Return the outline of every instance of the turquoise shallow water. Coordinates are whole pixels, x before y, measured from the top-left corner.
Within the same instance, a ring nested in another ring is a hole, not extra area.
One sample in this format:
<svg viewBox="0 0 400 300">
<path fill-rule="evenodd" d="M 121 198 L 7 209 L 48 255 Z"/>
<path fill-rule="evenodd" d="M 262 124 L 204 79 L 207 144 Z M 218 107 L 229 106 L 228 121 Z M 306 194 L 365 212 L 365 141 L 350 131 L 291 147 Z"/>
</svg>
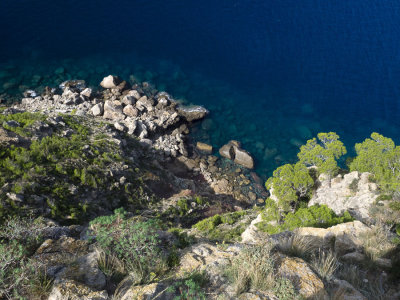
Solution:
<svg viewBox="0 0 400 300">
<path fill-rule="evenodd" d="M 342 2 L 309 0 L 301 1 L 221 1 L 217 2 L 173 1 L 121 1 L 116 4 L 110 1 L 94 1 L 42 2 L 4 0 L 0 5 L 0 97 L 7 98 L 11 95 L 20 95 L 25 88 L 42 89 L 45 85 L 54 86 L 67 79 L 85 79 L 90 86 L 97 86 L 102 78 L 111 73 L 128 80 L 133 77 L 151 82 L 157 89 L 169 92 L 177 99 L 206 106 L 211 112 L 210 117 L 195 127 L 193 134 L 195 139 L 210 143 L 218 148 L 231 139 L 238 139 L 256 158 L 257 171 L 265 177 L 281 164 L 295 160 L 299 145 L 322 131 L 336 131 L 349 148 L 376 130 L 399 141 L 400 93 L 400 44 L 399 21 L 400 5 L 395 1 L 362 1 Z"/>
</svg>

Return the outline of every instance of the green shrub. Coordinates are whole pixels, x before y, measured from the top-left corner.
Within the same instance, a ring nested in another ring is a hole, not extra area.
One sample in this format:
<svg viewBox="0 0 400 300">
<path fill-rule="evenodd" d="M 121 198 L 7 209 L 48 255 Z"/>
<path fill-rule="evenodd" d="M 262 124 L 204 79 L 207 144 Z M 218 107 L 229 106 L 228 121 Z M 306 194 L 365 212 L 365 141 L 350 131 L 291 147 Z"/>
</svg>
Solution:
<svg viewBox="0 0 400 300">
<path fill-rule="evenodd" d="M 284 210 L 287 211 L 291 208 L 296 208 L 299 198 L 308 196 L 311 188 L 315 184 L 304 164 L 299 162 L 293 165 L 287 164 L 278 168 L 273 172 L 273 176 L 268 179 L 266 183 L 267 189 L 271 190 L 271 194 L 277 197 L 279 206 Z"/>
<path fill-rule="evenodd" d="M 185 248 L 189 246 L 195 242 L 195 238 L 193 236 L 189 235 L 185 232 L 182 232 L 182 229 L 176 228 L 172 228 L 167 231 L 171 233 L 176 237 L 177 241 L 175 245 L 177 247 L 181 249 Z"/>
<path fill-rule="evenodd" d="M 154 221 L 134 222 L 131 220 L 126 220 L 123 215 L 117 213 L 116 216 L 96 219 L 91 223 L 91 227 L 94 232 L 99 248 L 109 255 L 115 255 L 124 265 L 126 271 L 131 274 L 136 282 L 141 283 L 149 282 L 164 271 L 166 266 L 167 255 L 161 250 L 161 241 L 158 233 L 159 227 Z"/>
<path fill-rule="evenodd" d="M 371 134 L 371 138 L 367 138 L 364 142 L 355 144 L 355 148 L 357 155 L 355 159 L 350 163 L 350 171 L 368 172 L 372 173 L 380 188 L 388 192 L 395 192 L 400 190 L 400 147 L 395 145 L 392 139 L 383 136 L 375 132 Z"/>
<path fill-rule="evenodd" d="M 188 275 L 183 279 L 176 282 L 170 286 L 167 290 L 168 293 L 172 293 L 176 295 L 173 299 L 176 300 L 203 300 L 207 299 L 206 295 L 203 291 L 209 281 L 208 277 L 205 272 L 197 272 L 197 271 Z"/>
<path fill-rule="evenodd" d="M 341 141 L 339 141 L 339 136 L 333 132 L 327 133 L 320 133 L 317 135 L 319 142 L 315 138 L 308 140 L 306 145 L 301 146 L 300 151 L 298 154 L 299 161 L 307 166 L 313 166 L 317 167 L 319 173 L 325 173 L 331 176 L 335 175 L 338 170 L 337 160 L 342 156 L 346 154 L 347 150 Z"/>
<path fill-rule="evenodd" d="M 296 292 L 294 287 L 291 281 L 288 279 L 284 277 L 278 277 L 275 282 L 273 289 L 274 295 L 280 300 L 288 300 L 301 299 L 299 295 Z"/>
<path fill-rule="evenodd" d="M 195 228 L 199 230 L 200 231 L 204 232 L 213 230 L 217 226 L 223 223 L 220 215 L 218 214 L 208 218 L 202 220 L 193 226 Z"/>
<path fill-rule="evenodd" d="M 275 234 L 279 232 L 287 230 L 290 231 L 296 228 L 301 227 L 320 227 L 325 228 L 342 223 L 352 221 L 353 219 L 347 211 L 340 217 L 335 214 L 334 211 L 325 205 L 314 205 L 307 208 L 300 208 L 295 212 L 286 214 L 283 218 L 281 224 L 275 226 L 268 224 L 268 221 L 263 221 L 256 224 L 259 229 L 270 234 Z"/>
<path fill-rule="evenodd" d="M 248 224 L 248 222 L 240 222 L 248 213 L 248 211 L 236 211 L 238 212 L 227 213 L 222 215 L 218 215 L 218 214 L 200 221 L 192 227 L 198 229 L 201 233 L 205 234 L 207 238 L 214 240 L 229 242 L 238 240 Z M 222 226 L 224 225 L 231 225 L 229 226 Z"/>
</svg>

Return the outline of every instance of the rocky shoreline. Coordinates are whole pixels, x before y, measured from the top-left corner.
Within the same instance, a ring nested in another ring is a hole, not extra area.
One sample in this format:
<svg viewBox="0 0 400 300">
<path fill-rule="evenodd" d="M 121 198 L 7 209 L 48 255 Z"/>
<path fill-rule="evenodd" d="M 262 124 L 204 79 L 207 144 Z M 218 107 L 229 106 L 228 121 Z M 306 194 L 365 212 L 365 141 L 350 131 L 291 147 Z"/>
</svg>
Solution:
<svg viewBox="0 0 400 300">
<path fill-rule="evenodd" d="M 231 141 L 219 150 L 220 155 L 233 162 L 225 161 L 221 162 L 217 156 L 212 155 L 212 147 L 203 143 L 194 144 L 188 136 L 191 124 L 204 118 L 210 112 L 202 106 L 182 106 L 167 93 L 154 90 L 145 82 L 128 87 L 127 81 L 122 81 L 118 77 L 109 75 L 99 84 L 105 89 L 96 92 L 86 86 L 84 80 L 75 80 L 64 82 L 57 89 L 47 87 L 42 95 L 38 96 L 34 91 L 26 91 L 20 104 L 12 105 L 14 109 L 32 112 L 40 112 L 51 115 L 62 113 L 72 113 L 78 116 L 92 116 L 110 123 L 116 130 L 138 138 L 141 144 L 160 153 L 166 161 L 176 159 L 186 165 L 188 169 L 202 175 L 217 194 L 232 194 L 238 200 L 250 203 L 262 202 L 262 198 L 267 197 L 267 192 L 259 176 L 250 170 L 254 168 L 254 161 L 249 153 L 240 148 L 240 143 L 236 141 Z M 228 148 L 234 143 L 233 152 Z"/>
</svg>

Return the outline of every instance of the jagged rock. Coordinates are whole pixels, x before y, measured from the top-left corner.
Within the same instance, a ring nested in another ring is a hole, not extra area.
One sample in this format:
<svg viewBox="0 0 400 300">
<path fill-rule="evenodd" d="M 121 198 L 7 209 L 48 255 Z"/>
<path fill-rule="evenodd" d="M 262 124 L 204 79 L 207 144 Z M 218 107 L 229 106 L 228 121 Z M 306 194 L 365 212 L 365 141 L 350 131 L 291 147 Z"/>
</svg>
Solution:
<svg viewBox="0 0 400 300">
<path fill-rule="evenodd" d="M 212 146 L 201 142 L 197 142 L 196 147 L 199 151 L 210 154 L 212 153 Z"/>
<path fill-rule="evenodd" d="M 118 101 L 113 101 L 107 100 L 104 105 L 104 113 L 103 117 L 108 119 L 117 120 L 123 120 L 125 117 L 122 111 L 122 106 L 120 102 Z"/>
<path fill-rule="evenodd" d="M 69 81 L 65 81 L 59 85 L 60 89 L 64 90 L 67 88 L 69 88 L 74 91 L 82 91 L 86 88 L 86 84 L 84 80 L 67 80 Z"/>
<path fill-rule="evenodd" d="M 134 96 L 127 95 L 125 96 L 124 96 L 121 102 L 125 105 L 132 105 L 136 103 L 136 98 L 132 97 Z"/>
<path fill-rule="evenodd" d="M 233 257 L 239 253 L 241 249 L 241 245 L 230 245 L 225 249 L 221 249 L 214 245 L 206 243 L 200 243 L 194 245 L 187 249 L 186 249 L 181 258 L 180 262 L 180 266 L 176 274 L 184 275 L 185 273 L 189 273 L 195 270 L 199 271 L 204 270 L 212 277 L 220 277 L 219 267 L 223 265 L 227 264 Z"/>
<path fill-rule="evenodd" d="M 232 140 L 227 144 L 221 147 L 219 150 L 220 155 L 224 157 L 234 161 L 236 163 L 250 169 L 254 168 L 254 161 L 250 154 L 246 151 L 240 148 L 241 144 L 237 141 Z"/>
<path fill-rule="evenodd" d="M 342 256 L 341 259 L 342 261 L 352 263 L 360 263 L 366 260 L 366 256 L 363 254 L 359 252 L 351 252 L 353 253 L 348 253 Z"/>
<path fill-rule="evenodd" d="M 217 181 L 212 183 L 211 186 L 216 194 L 230 194 L 232 191 L 232 186 L 230 185 L 228 180 L 223 178 L 224 179 L 217 180 Z"/>
<path fill-rule="evenodd" d="M 127 291 L 122 294 L 119 299 L 122 300 L 129 300 L 133 299 L 140 300 L 148 300 L 158 298 L 156 299 L 164 300 L 173 299 L 173 295 L 167 291 L 167 286 L 162 283 L 153 283 L 146 285 L 134 286 L 130 287 Z"/>
<path fill-rule="evenodd" d="M 278 269 L 278 274 L 291 280 L 295 287 L 299 292 L 299 294 L 306 298 L 306 299 L 314 297 L 313 299 L 317 298 L 322 300 L 323 299 L 329 299 L 323 282 L 310 268 L 306 262 L 299 258 L 295 257 L 286 257 L 282 259 L 282 260 Z"/>
<path fill-rule="evenodd" d="M 119 78 L 115 76 L 111 75 L 108 76 L 103 78 L 103 79 L 100 84 L 102 87 L 108 89 L 117 88 L 117 87 L 120 82 Z"/>
<path fill-rule="evenodd" d="M 178 111 L 179 115 L 183 117 L 189 122 L 190 122 L 203 119 L 209 112 L 208 110 L 201 106 L 192 106 L 186 107 L 182 106 L 184 107 L 178 107 Z"/>
<path fill-rule="evenodd" d="M 90 98 L 92 94 L 92 90 L 91 88 L 87 88 L 83 90 L 80 94 L 80 95 L 85 97 Z"/>
<path fill-rule="evenodd" d="M 122 132 L 126 130 L 126 129 L 125 125 L 118 122 L 116 122 L 115 121 L 114 126 L 117 130 L 122 131 Z"/>
<path fill-rule="evenodd" d="M 333 287 L 333 293 L 338 296 L 337 297 L 332 299 L 349 300 L 367 300 L 367 298 L 365 297 L 349 283 L 348 282 L 344 280 L 334 279 L 331 283 Z"/>
<path fill-rule="evenodd" d="M 307 236 L 316 238 L 321 246 L 326 248 L 330 246 L 334 243 L 334 248 L 337 255 L 340 256 L 353 252 L 357 250 L 361 250 L 361 242 L 359 239 L 359 235 L 371 229 L 359 221 L 354 221 L 336 225 L 325 229 L 324 228 L 320 228 L 304 227 L 295 229 L 294 233 L 301 236 Z"/>
<path fill-rule="evenodd" d="M 54 285 L 50 294 L 48 300 L 108 300 L 108 295 L 105 290 L 101 291 L 97 291 L 90 288 L 84 285 L 79 283 L 72 280 L 67 280 L 54 284 Z"/>
<path fill-rule="evenodd" d="M 262 216 L 263 215 L 259 214 L 256 219 L 254 219 L 241 235 L 241 242 L 245 244 L 262 244 L 266 242 L 267 240 L 268 235 L 266 233 L 259 231 L 257 227 L 256 228 L 256 224 L 262 221 Z"/>
<path fill-rule="evenodd" d="M 378 195 L 376 192 L 378 188 L 376 184 L 377 183 L 369 182 L 370 173 L 361 173 L 354 171 L 343 176 L 341 175 L 331 179 L 323 174 L 320 175 L 319 180 L 321 184 L 309 202 L 309 206 L 317 204 L 324 204 L 331 208 L 337 214 L 341 214 L 347 210 L 351 210 L 358 219 L 365 219 L 369 218 L 369 208 L 376 199 Z"/>
<path fill-rule="evenodd" d="M 103 114 L 103 104 L 101 103 L 97 103 L 99 104 L 94 105 L 91 109 L 92 114 L 95 116 L 99 116 Z"/>
<path fill-rule="evenodd" d="M 102 290 L 106 285 L 106 278 L 103 272 L 98 268 L 97 259 L 97 254 L 94 252 L 92 252 L 78 258 L 75 263 L 71 264 L 56 275 L 56 282 L 62 282 L 65 280 L 73 280 L 81 283 L 87 286 L 96 290 Z"/>
<path fill-rule="evenodd" d="M 135 108 L 130 104 L 128 104 L 128 105 L 124 107 L 123 112 L 126 115 L 132 117 L 136 117 L 138 114 L 138 110 Z"/>
<path fill-rule="evenodd" d="M 137 100 L 139 100 L 141 97 L 140 93 L 136 90 L 130 90 L 127 95 L 128 96 L 130 96 L 136 99 Z"/>
</svg>

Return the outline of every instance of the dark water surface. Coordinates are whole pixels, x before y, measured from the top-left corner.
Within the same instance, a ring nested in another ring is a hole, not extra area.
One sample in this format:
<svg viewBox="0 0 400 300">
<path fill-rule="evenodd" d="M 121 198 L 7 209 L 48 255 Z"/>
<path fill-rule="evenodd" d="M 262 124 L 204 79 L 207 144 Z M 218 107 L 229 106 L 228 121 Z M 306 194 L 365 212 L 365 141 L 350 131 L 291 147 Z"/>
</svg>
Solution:
<svg viewBox="0 0 400 300">
<path fill-rule="evenodd" d="M 320 131 L 336 131 L 349 148 L 376 131 L 400 141 L 400 1 L 389 0 L 322 1 L 318 0 L 190 1 L 171 0 L 137 1 L 122 0 L 118 1 L 57 1 L 1 0 L 0 5 L 0 97 L 45 85 L 55 86 L 63 80 L 72 78 L 85 79 L 90 85 L 97 85 L 103 76 L 113 73 L 128 80 L 132 74 L 137 79 L 151 81 L 158 89 L 169 91 L 175 98 L 206 106 L 212 111 L 210 118 L 198 126 L 194 137 L 219 147 L 230 139 L 239 139 L 256 157 L 259 173 L 266 175 L 279 165 L 294 160 L 299 146 Z"/>
</svg>

